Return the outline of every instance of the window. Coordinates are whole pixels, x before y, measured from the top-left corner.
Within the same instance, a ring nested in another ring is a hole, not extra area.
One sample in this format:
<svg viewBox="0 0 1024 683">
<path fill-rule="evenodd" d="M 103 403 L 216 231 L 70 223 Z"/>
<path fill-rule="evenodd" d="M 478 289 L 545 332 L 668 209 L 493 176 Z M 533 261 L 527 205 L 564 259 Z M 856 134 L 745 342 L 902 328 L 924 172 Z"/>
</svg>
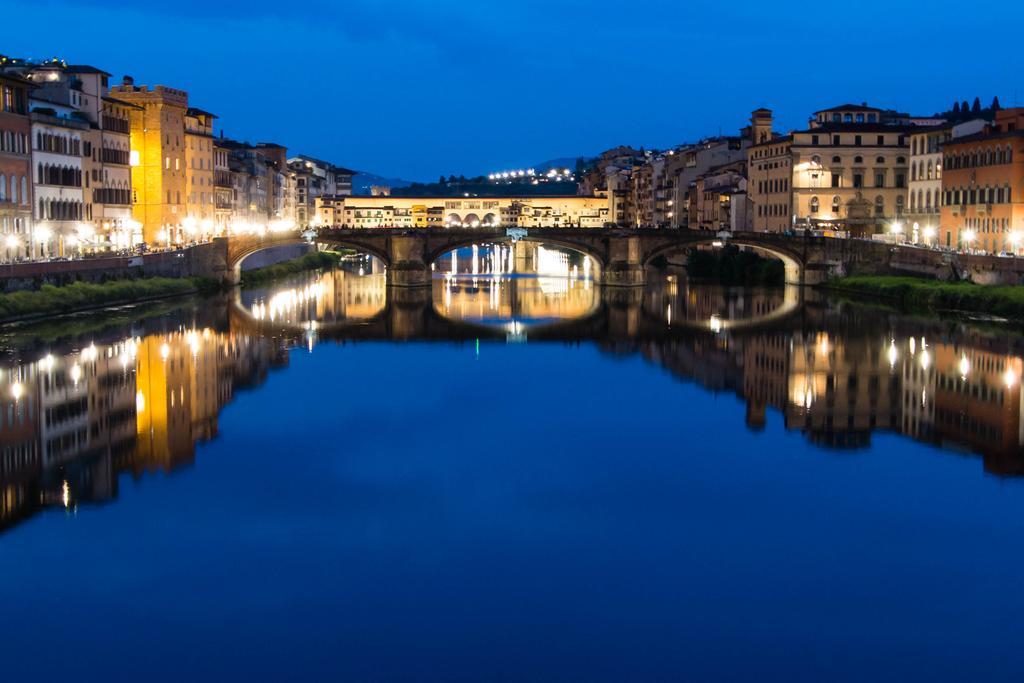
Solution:
<svg viewBox="0 0 1024 683">
<path fill-rule="evenodd" d="M 819 200 L 817 196 L 813 196 L 810 201 L 810 213 L 814 214 L 818 213 L 819 209 Z"/>
<path fill-rule="evenodd" d="M 839 196 L 834 196 L 832 202 L 832 213 L 838 215 L 841 207 L 841 200 Z"/>
<path fill-rule="evenodd" d="M 831 176 L 831 187 L 836 188 L 841 187 L 841 174 L 833 172 Z"/>
<path fill-rule="evenodd" d="M 886 159 L 882 156 L 877 156 L 876 159 L 876 163 L 879 164 L 884 164 Z"/>
<path fill-rule="evenodd" d="M 885 187 L 885 173 L 884 172 L 880 173 L 875 173 L 875 187 Z"/>
<path fill-rule="evenodd" d="M 863 188 L 863 174 L 853 174 L 853 188 Z"/>
<path fill-rule="evenodd" d="M 819 145 L 819 136 L 817 135 L 812 135 L 812 145 L 816 146 Z"/>
<path fill-rule="evenodd" d="M 881 196 L 877 196 L 875 199 L 875 215 L 878 217 L 884 216 L 885 209 L 884 204 L 884 198 Z"/>
<path fill-rule="evenodd" d="M 832 163 L 836 164 L 840 164 L 841 162 L 841 157 L 837 156 L 833 156 L 832 159 Z"/>
<path fill-rule="evenodd" d="M 861 146 L 862 144 L 862 136 L 860 135 L 856 135 L 854 141 L 854 145 L 857 146 Z"/>
<path fill-rule="evenodd" d="M 884 135 L 878 135 L 877 138 L 877 145 L 880 146 L 884 146 L 885 142 L 885 138 Z"/>
<path fill-rule="evenodd" d="M 863 164 L 863 157 L 859 156 L 854 157 L 854 163 L 857 164 Z"/>
</svg>

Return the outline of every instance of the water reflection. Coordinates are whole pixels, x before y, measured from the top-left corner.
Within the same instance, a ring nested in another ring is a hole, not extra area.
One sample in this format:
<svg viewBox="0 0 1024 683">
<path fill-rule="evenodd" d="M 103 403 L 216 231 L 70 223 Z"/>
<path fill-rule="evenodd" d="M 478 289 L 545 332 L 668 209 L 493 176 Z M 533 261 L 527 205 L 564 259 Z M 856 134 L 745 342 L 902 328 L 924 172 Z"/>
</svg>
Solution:
<svg viewBox="0 0 1024 683">
<path fill-rule="evenodd" d="M 663 277 L 645 289 L 605 290 L 573 271 L 579 264 L 557 260 L 560 275 L 482 272 L 510 259 L 507 252 L 476 252 L 478 273 L 439 273 L 432 291 L 389 293 L 380 273 L 366 267 L 314 274 L 148 320 L 56 340 L 9 341 L 0 375 L 0 524 L 5 526 L 47 507 L 74 509 L 77 504 L 115 499 L 119 474 L 171 470 L 193 462 L 197 444 L 218 434 L 218 414 L 240 386 L 259 384 L 271 368 L 287 366 L 290 349 L 351 340 L 508 340 L 508 330 L 533 325 L 529 341 L 588 342 L 616 356 L 636 354 L 709 391 L 734 393 L 745 401 L 745 413 L 736 417 L 754 431 L 766 430 L 773 410 L 786 430 L 800 430 L 810 442 L 826 449 L 871 449 L 873 434 L 882 430 L 935 445 L 983 455 L 985 470 L 1002 475 L 1024 475 L 1024 422 L 1021 415 L 1024 342 L 1019 336 L 833 302 L 816 295 L 785 290 L 730 290 Z M 266 321 L 286 322 L 295 328 L 266 329 Z M 472 251 L 455 256 L 474 268 Z M 364 321 L 355 327 L 332 324 L 352 320 Z"/>
<path fill-rule="evenodd" d="M 103 343 L 92 341 L 63 352 L 50 352 L 3 368 L 0 384 L 0 529 L 45 507 L 75 508 L 80 502 L 102 502 L 116 497 L 118 473 L 129 472 L 135 477 L 149 471 L 168 471 L 193 462 L 196 443 L 216 437 L 218 414 L 237 389 L 264 376 L 267 369 L 287 363 L 285 350 L 268 340 L 179 324 L 170 330 L 125 337 Z"/>
<path fill-rule="evenodd" d="M 595 313 L 600 303 L 599 293 L 593 277 L 594 268 L 592 259 L 584 255 L 529 242 L 521 241 L 506 245 L 478 245 L 453 251 L 439 261 L 443 272 L 435 272 L 433 288 L 433 304 L 436 311 L 447 319 L 500 327 L 518 336 L 531 327 L 584 317 Z"/>
<path fill-rule="evenodd" d="M 256 320 L 303 327 L 311 323 L 328 324 L 373 318 L 382 312 L 386 305 L 386 275 L 382 262 L 371 256 L 359 256 L 343 260 L 338 268 L 323 272 L 307 273 L 267 286 L 242 290 L 237 293 L 238 301 Z"/>
</svg>

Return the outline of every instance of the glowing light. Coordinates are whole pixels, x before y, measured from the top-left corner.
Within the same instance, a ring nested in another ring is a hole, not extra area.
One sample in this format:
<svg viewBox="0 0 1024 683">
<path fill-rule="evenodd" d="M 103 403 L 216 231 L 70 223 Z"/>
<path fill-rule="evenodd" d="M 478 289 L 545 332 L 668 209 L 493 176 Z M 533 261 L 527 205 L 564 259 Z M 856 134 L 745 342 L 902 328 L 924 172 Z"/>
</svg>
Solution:
<svg viewBox="0 0 1024 683">
<path fill-rule="evenodd" d="M 971 369 L 971 365 L 969 360 L 964 353 L 960 360 L 959 365 L 959 369 L 962 379 L 966 379 L 967 375 L 969 374 Z"/>
<path fill-rule="evenodd" d="M 52 237 L 52 233 L 51 229 L 45 226 L 36 228 L 35 233 L 35 240 L 41 243 L 48 242 Z"/>
<path fill-rule="evenodd" d="M 72 367 L 70 371 L 70 377 L 75 385 L 77 386 L 82 376 L 82 371 L 80 366 L 76 362 Z"/>
<path fill-rule="evenodd" d="M 720 333 L 722 329 L 722 322 L 721 318 L 717 315 L 712 315 L 709 321 L 709 326 L 712 332 L 716 333 Z"/>
<path fill-rule="evenodd" d="M 976 233 L 973 229 L 968 229 L 963 232 L 963 241 L 967 243 L 973 242 L 976 237 Z"/>
<path fill-rule="evenodd" d="M 166 361 L 170 353 L 170 347 L 166 342 L 161 345 L 160 350 L 160 355 L 162 359 Z"/>
<path fill-rule="evenodd" d="M 925 239 L 930 241 L 935 238 L 936 234 L 936 229 L 929 225 L 924 228 L 923 233 Z"/>
<path fill-rule="evenodd" d="M 8 235 L 5 239 L 5 243 L 8 248 L 14 249 L 20 246 L 20 242 L 16 236 L 12 235 Z"/>
<path fill-rule="evenodd" d="M 888 359 L 891 367 L 894 367 L 898 359 L 898 352 L 896 348 L 894 340 L 892 340 L 889 347 L 888 352 Z"/>
<path fill-rule="evenodd" d="M 41 369 L 47 372 L 52 372 L 55 364 L 55 360 L 52 354 L 48 354 L 39 361 L 40 369 Z"/>
<path fill-rule="evenodd" d="M 141 391 L 137 391 L 136 398 L 136 411 L 140 414 L 144 412 L 146 403 L 144 395 Z"/>
<path fill-rule="evenodd" d="M 19 401 L 24 392 L 24 388 L 20 382 L 15 382 L 11 387 L 11 395 L 15 401 Z"/>
<path fill-rule="evenodd" d="M 62 501 L 65 508 L 70 508 L 70 488 L 69 484 L 66 480 L 62 482 Z"/>
<path fill-rule="evenodd" d="M 1003 375 L 1003 380 L 1005 385 L 1008 389 L 1013 387 L 1017 382 L 1019 378 L 1018 378 L 1017 374 L 1013 368 L 1007 368 Z"/>
<path fill-rule="evenodd" d="M 931 358 L 929 353 L 926 349 L 922 349 L 922 351 L 919 360 L 920 365 L 922 370 L 927 371 L 929 367 L 931 362 Z"/>
</svg>

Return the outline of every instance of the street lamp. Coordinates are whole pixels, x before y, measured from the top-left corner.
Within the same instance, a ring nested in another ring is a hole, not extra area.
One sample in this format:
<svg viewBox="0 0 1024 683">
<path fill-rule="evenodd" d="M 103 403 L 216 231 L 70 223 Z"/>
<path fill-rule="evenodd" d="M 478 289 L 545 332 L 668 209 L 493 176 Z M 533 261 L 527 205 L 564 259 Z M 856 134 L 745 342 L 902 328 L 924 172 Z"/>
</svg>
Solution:
<svg viewBox="0 0 1024 683">
<path fill-rule="evenodd" d="M 1010 233 L 1009 238 L 1013 251 L 1014 255 L 1016 256 L 1018 252 L 1021 239 L 1021 234 L 1015 231 Z"/>
<path fill-rule="evenodd" d="M 902 233 L 902 226 L 899 221 L 896 221 L 891 224 L 890 229 L 891 234 L 893 235 L 894 241 L 898 242 Z"/>
<path fill-rule="evenodd" d="M 936 229 L 929 225 L 924 228 L 923 233 L 926 242 L 930 245 L 932 241 L 936 236 Z"/>
<path fill-rule="evenodd" d="M 970 253 L 971 243 L 975 240 L 976 236 L 976 232 L 972 229 L 966 229 L 962 234 L 962 242 L 966 249 L 968 253 Z"/>
</svg>

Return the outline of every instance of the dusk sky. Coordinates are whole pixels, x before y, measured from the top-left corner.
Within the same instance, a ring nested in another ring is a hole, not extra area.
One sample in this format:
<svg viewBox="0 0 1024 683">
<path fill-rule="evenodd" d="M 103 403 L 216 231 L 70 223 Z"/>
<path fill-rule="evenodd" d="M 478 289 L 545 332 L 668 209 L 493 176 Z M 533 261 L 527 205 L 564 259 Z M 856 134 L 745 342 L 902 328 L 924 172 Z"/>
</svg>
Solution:
<svg viewBox="0 0 1024 683">
<path fill-rule="evenodd" d="M 865 0 L 835 14 L 839 6 L 817 2 L 759 3 L 694 0 L 615 2 L 608 0 L 519 0 L 497 3 L 463 0 L 366 0 L 283 2 L 229 0 L 200 4 L 173 3 L 130 8 L 112 0 L 70 2 L 40 0 L 8 4 L 5 25 L 26 30 L 6 31 L 0 52 L 20 57 L 61 57 L 70 63 L 91 64 L 112 73 L 116 82 L 127 72 L 142 84 L 164 84 L 189 91 L 191 104 L 220 115 L 217 127 L 230 137 L 253 142 L 267 140 L 356 169 L 414 180 L 435 180 L 439 174 L 475 174 L 536 164 L 551 158 L 593 154 L 619 144 L 660 148 L 710 135 L 736 132 L 758 105 L 774 109 L 780 131 L 803 125 L 812 111 L 843 102 L 862 102 L 924 114 L 946 109 L 954 99 L 999 98 L 1008 107 L 1024 95 L 1024 52 L 998 26 L 1019 26 L 1024 14 L 1021 3 L 998 4 L 991 13 L 944 0 L 926 5 Z"/>
</svg>

